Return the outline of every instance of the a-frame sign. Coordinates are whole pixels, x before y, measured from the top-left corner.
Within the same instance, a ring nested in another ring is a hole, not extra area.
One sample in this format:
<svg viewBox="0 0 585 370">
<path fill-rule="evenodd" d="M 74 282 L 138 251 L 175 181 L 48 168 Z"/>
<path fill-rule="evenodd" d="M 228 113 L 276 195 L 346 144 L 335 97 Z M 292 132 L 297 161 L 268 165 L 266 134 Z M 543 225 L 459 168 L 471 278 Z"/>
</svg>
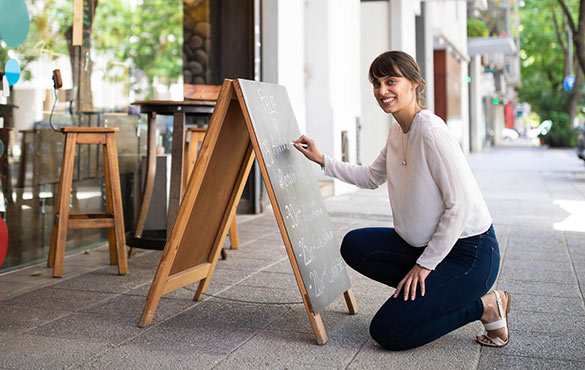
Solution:
<svg viewBox="0 0 585 370">
<path fill-rule="evenodd" d="M 141 327 L 150 325 L 161 296 L 199 281 L 194 300 L 200 300 L 208 287 L 223 244 L 255 156 L 258 162 L 293 271 L 318 344 L 325 344 L 328 338 L 319 312 L 340 295 L 344 295 L 350 314 L 355 314 L 357 310 L 345 264 L 339 253 L 339 247 L 321 197 L 314 173 L 308 161 L 289 143 L 300 135 L 286 89 L 278 85 L 239 79 L 224 81 L 208 130 L 153 281 L 140 322 Z"/>
</svg>

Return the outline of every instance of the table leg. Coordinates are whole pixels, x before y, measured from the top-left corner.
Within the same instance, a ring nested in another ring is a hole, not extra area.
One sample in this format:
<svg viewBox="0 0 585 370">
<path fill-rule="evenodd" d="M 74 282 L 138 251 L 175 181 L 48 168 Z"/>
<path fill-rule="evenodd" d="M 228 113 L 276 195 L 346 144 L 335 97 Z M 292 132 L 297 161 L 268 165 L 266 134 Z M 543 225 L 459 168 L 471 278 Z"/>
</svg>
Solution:
<svg viewBox="0 0 585 370">
<path fill-rule="evenodd" d="M 169 235 L 177 215 L 182 195 L 182 183 L 184 151 L 185 129 L 185 112 L 174 113 L 173 126 L 172 149 L 171 177 L 168 212 L 167 219 L 167 235 Z"/>
<path fill-rule="evenodd" d="M 134 237 L 141 238 L 153 192 L 156 169 L 156 112 L 148 113 L 148 130 L 147 157 L 145 181 L 142 193 L 142 198 L 138 214 L 136 220 Z"/>
<path fill-rule="evenodd" d="M 10 171 L 9 157 L 9 153 L 11 142 L 11 128 L 2 128 L 0 131 L 0 141 L 2 141 L 4 148 L 4 152 L 0 156 L 0 180 L 2 184 L 2 189 L 4 197 L 8 204 L 13 204 L 12 183 Z"/>
</svg>

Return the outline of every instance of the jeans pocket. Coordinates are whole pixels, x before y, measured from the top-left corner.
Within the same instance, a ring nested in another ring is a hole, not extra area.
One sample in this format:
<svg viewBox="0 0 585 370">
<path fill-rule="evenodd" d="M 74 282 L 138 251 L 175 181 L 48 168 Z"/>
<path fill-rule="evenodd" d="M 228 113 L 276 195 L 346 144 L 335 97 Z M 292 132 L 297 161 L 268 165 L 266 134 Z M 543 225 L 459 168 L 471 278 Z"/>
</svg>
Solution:
<svg viewBox="0 0 585 370">
<path fill-rule="evenodd" d="M 467 238 L 465 239 L 460 239 L 457 243 L 456 253 L 456 257 L 459 263 L 463 269 L 465 275 L 468 275 L 469 273 L 475 266 L 478 258 L 479 240 L 469 240 L 472 238 Z"/>
</svg>

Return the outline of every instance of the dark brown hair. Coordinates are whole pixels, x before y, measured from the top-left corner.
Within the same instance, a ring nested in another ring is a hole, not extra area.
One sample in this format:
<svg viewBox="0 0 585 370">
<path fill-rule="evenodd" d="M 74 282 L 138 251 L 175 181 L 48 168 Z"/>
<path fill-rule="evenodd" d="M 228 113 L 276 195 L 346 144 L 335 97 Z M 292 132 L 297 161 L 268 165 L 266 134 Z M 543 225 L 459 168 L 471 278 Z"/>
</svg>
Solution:
<svg viewBox="0 0 585 370">
<path fill-rule="evenodd" d="M 417 84 L 416 91 L 416 99 L 417 103 L 421 108 L 425 108 L 423 92 L 425 88 L 425 82 L 421 75 L 419 67 L 415 60 L 411 56 L 404 52 L 395 50 L 386 52 L 378 56 L 372 63 L 369 69 L 369 80 L 373 83 L 377 78 L 392 77 L 405 77 L 410 81 Z"/>
</svg>

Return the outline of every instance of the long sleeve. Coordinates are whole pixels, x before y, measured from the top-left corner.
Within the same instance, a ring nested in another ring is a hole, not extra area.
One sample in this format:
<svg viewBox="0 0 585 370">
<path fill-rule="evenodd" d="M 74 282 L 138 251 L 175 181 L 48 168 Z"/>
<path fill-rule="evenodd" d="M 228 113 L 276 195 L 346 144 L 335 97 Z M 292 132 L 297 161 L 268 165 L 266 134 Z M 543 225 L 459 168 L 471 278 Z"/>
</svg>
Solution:
<svg viewBox="0 0 585 370">
<path fill-rule="evenodd" d="M 337 178 L 343 181 L 357 186 L 361 188 L 372 189 L 377 188 L 386 181 L 386 155 L 387 149 L 385 146 L 381 151 L 379 155 L 370 166 L 359 166 L 335 160 L 326 156 L 324 167 L 325 175 Z"/>
<path fill-rule="evenodd" d="M 475 181 L 464 156 L 457 142 L 446 129 L 438 128 L 431 128 L 424 134 L 424 143 L 425 155 L 431 175 L 440 192 L 444 206 L 444 212 L 440 215 L 438 225 L 427 246 L 417 261 L 419 265 L 433 270 L 444 259 L 461 236 L 473 207 L 473 190 L 476 186 Z"/>
</svg>

